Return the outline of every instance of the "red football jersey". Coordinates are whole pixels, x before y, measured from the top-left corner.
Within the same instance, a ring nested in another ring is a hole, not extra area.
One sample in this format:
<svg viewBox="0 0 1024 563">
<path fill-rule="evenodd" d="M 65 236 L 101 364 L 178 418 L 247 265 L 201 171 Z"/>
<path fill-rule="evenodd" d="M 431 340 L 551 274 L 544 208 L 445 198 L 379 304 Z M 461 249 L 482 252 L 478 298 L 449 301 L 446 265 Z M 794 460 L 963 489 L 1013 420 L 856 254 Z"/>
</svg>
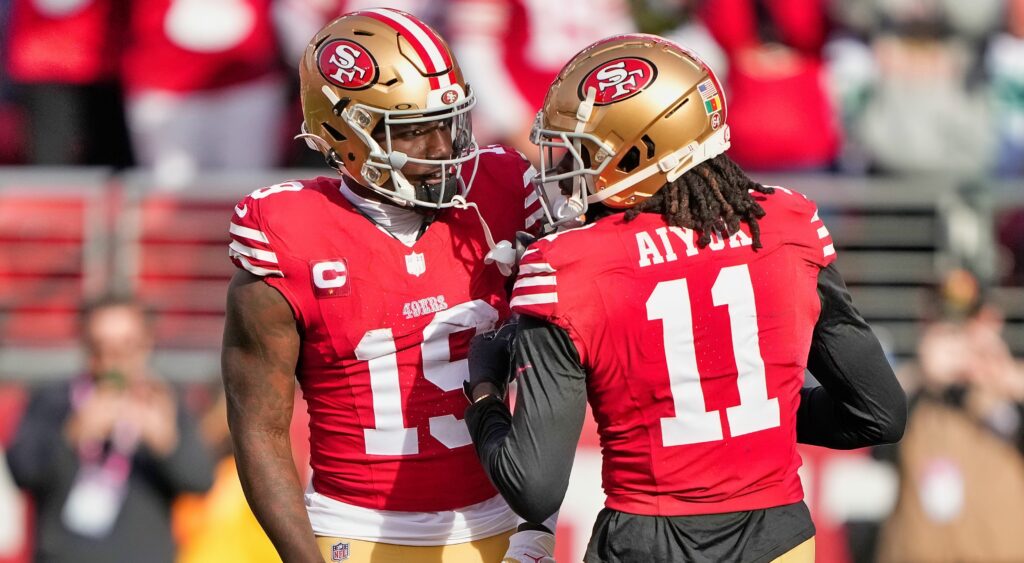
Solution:
<svg viewBox="0 0 1024 563">
<path fill-rule="evenodd" d="M 277 47 L 271 14 L 271 0 L 223 0 L 216 2 L 205 0 L 133 0 L 128 42 L 124 56 L 124 80 L 129 91 L 145 88 L 186 93 L 227 87 L 251 81 L 271 74 L 277 66 Z"/>
<path fill-rule="evenodd" d="M 12 78 L 21 82 L 30 83 L 85 84 L 114 78 L 118 69 L 118 46 L 123 40 L 119 32 L 124 22 L 119 19 L 121 14 L 112 0 L 74 0 L 59 2 L 51 0 L 14 0 L 12 6 L 7 57 L 7 68 Z"/>
<path fill-rule="evenodd" d="M 496 266 L 483 264 L 489 248 L 474 210 L 444 210 L 411 248 L 384 232 L 354 209 L 339 191 L 340 177 L 319 179 L 289 182 L 256 191 L 237 204 L 231 224 L 231 256 L 236 265 L 263 277 L 287 299 L 301 328 L 302 342 L 297 374 L 310 414 L 311 464 L 315 491 L 337 500 L 370 509 L 424 512 L 450 510 L 478 503 L 497 494 L 480 468 L 463 416 L 467 403 L 461 384 L 469 377 L 465 358 L 472 335 L 492 328 L 509 316 L 505 279 Z M 496 240 L 514 240 L 515 232 L 537 223 L 539 206 L 528 180 L 529 163 L 515 151 L 494 148 L 483 151 L 468 200 L 478 205 Z M 463 175 L 471 175 L 473 166 L 465 165 Z"/>
<path fill-rule="evenodd" d="M 800 194 L 779 188 L 773 195 L 754 194 L 767 213 L 760 223 L 762 248 L 754 252 L 748 227 L 728 238 L 714 237 L 707 248 L 698 248 L 694 231 L 668 226 L 659 214 L 644 214 L 627 223 L 621 213 L 538 241 L 524 256 L 511 303 L 515 312 L 542 318 L 568 331 L 587 373 L 588 398 L 596 419 L 603 452 L 603 483 L 609 508 L 642 515 L 693 515 L 760 509 L 797 502 L 804 497 L 797 471 L 801 463 L 796 447 L 796 415 L 813 329 L 821 309 L 816 290 L 818 271 L 835 259 L 834 247 L 813 203 Z"/>
</svg>

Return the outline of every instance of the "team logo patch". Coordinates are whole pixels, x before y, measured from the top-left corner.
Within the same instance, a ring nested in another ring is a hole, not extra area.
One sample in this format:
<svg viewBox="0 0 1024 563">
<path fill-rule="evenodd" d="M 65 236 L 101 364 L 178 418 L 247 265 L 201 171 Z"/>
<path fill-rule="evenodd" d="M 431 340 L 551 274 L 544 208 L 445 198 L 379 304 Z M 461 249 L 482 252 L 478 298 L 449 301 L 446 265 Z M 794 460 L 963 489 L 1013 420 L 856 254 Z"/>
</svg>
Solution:
<svg viewBox="0 0 1024 563">
<path fill-rule="evenodd" d="M 314 293 L 317 298 L 339 297 L 349 295 L 351 291 L 349 272 L 347 266 L 347 261 L 343 258 L 338 259 L 322 260 L 309 262 Z"/>
<path fill-rule="evenodd" d="M 406 267 L 409 274 L 418 277 L 425 273 L 426 267 L 424 254 L 414 252 L 405 256 Z"/>
<path fill-rule="evenodd" d="M 454 90 L 448 90 L 443 93 L 441 97 L 442 102 L 447 105 L 452 105 L 458 100 L 459 96 L 458 92 Z"/>
<path fill-rule="evenodd" d="M 378 66 L 372 55 L 363 47 L 357 43 L 344 39 L 335 39 L 324 44 L 320 49 L 317 55 L 317 62 L 320 73 L 331 83 L 342 88 L 357 90 L 367 88 L 376 82 L 378 74 Z"/>
<path fill-rule="evenodd" d="M 716 112 L 711 115 L 711 125 L 713 130 L 717 130 L 721 124 L 721 112 Z"/>
<path fill-rule="evenodd" d="M 350 556 L 350 543 L 339 542 L 331 546 L 331 560 L 340 562 L 347 560 Z"/>
<path fill-rule="evenodd" d="M 625 100 L 639 93 L 653 82 L 657 75 L 657 69 L 652 63 L 644 59 L 632 57 L 627 57 L 610 61 L 591 71 L 579 85 L 578 93 L 581 100 L 585 100 L 589 88 L 594 88 L 597 92 L 594 105 L 607 105 Z"/>
</svg>

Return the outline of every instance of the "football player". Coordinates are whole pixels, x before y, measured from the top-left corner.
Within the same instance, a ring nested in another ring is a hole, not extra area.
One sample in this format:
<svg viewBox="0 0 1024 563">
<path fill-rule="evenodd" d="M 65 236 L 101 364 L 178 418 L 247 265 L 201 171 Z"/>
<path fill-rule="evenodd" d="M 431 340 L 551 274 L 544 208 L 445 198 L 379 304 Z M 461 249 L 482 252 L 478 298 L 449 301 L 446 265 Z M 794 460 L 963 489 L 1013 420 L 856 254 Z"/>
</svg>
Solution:
<svg viewBox="0 0 1024 563">
<path fill-rule="evenodd" d="M 347 14 L 326 25 L 309 43 L 300 65 L 304 137 L 340 175 L 288 182 L 256 190 L 237 204 L 230 225 L 230 257 L 239 269 L 230 283 L 222 362 L 232 435 L 242 484 L 253 511 L 285 561 L 500 561 L 507 548 L 550 556 L 554 536 L 542 531 L 524 531 L 510 538 L 518 521 L 479 466 L 463 416 L 467 345 L 473 334 L 490 329 L 510 316 L 506 282 L 514 252 L 507 243 L 517 231 L 535 228 L 543 214 L 529 181 L 534 173 L 522 155 L 501 147 L 477 148 L 469 124 L 475 98 L 444 40 L 414 16 L 396 10 L 376 9 Z M 292 462 L 288 434 L 296 378 L 309 408 L 312 479 L 304 494 Z"/>
<path fill-rule="evenodd" d="M 803 498 L 796 441 L 836 448 L 851 448 L 899 440 L 906 420 L 905 397 L 869 327 L 857 312 L 836 268 L 833 242 L 812 201 L 795 191 L 756 184 L 724 154 L 729 145 L 725 97 L 716 76 L 699 58 L 675 44 L 650 35 L 625 35 L 602 40 L 572 58 L 551 87 L 532 134 L 544 162 L 552 163 L 555 148 L 567 151 L 559 165 L 542 169 L 536 184 L 559 184 L 564 197 L 544 203 L 550 222 L 565 226 L 585 224 L 538 240 L 524 254 L 510 305 L 521 315 L 513 354 L 520 390 L 514 417 L 501 399 L 507 374 L 506 328 L 491 340 L 477 339 L 470 353 L 473 404 L 465 415 L 485 470 L 519 515 L 535 520 L 548 516 L 562 501 L 588 399 L 592 407 L 602 446 L 606 507 L 599 515 L 586 556 L 586 561 L 813 561 L 815 530 Z M 825 386 L 802 390 L 805 367 Z"/>
</svg>

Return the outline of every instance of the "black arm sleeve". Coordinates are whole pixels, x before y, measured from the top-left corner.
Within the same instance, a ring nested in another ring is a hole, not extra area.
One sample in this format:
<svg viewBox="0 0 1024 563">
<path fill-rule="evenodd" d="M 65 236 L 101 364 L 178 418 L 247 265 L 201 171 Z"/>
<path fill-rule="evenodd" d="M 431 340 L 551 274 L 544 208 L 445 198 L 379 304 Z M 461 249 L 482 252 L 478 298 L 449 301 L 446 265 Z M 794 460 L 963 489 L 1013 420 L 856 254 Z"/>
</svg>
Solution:
<svg viewBox="0 0 1024 563">
<path fill-rule="evenodd" d="M 853 305 L 852 299 L 838 270 L 832 264 L 819 274 L 817 287 L 822 306 L 820 316 L 814 331 L 807 367 L 822 386 L 803 389 L 797 420 L 798 442 L 837 449 L 849 449 L 896 442 L 902 437 L 907 418 L 906 397 L 870 327 Z"/>
<path fill-rule="evenodd" d="M 519 385 L 514 417 L 503 402 L 490 396 L 468 407 L 466 420 L 480 460 L 490 479 L 516 513 L 530 522 L 542 522 L 559 509 L 567 489 L 573 458 L 584 420 L 586 404 L 585 373 L 579 362 L 577 350 L 565 330 L 540 320 L 524 316 L 520 320 L 516 339 L 515 356 Z"/>
</svg>

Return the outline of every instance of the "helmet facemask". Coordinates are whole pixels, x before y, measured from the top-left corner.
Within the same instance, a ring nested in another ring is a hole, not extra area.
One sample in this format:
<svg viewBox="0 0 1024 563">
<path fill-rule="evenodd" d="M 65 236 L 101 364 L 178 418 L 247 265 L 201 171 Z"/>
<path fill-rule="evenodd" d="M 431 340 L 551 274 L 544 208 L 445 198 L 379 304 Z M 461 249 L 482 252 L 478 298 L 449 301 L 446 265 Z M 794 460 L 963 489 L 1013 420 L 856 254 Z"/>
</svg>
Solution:
<svg viewBox="0 0 1024 563">
<path fill-rule="evenodd" d="M 368 151 L 358 178 L 348 172 L 341 161 L 342 157 L 333 152 L 328 141 L 308 139 L 316 136 L 303 132 L 311 147 L 325 154 L 332 166 L 378 194 L 399 205 L 440 209 L 451 206 L 453 197 L 457 195 L 466 196 L 468 191 L 461 178 L 462 165 L 477 159 L 479 149 L 472 132 L 471 110 L 477 102 L 472 90 L 467 87 L 467 93 L 460 101 L 433 111 L 420 109 L 388 110 L 357 103 L 346 106 L 338 115 Z M 448 130 L 451 143 L 451 153 L 445 158 L 414 157 L 395 149 L 396 129 L 416 126 L 427 128 L 440 127 Z M 425 167 L 437 167 L 441 180 L 436 183 L 412 182 L 402 170 L 409 164 Z M 330 88 L 324 87 L 323 94 L 328 96 L 336 107 L 344 102 Z"/>
<path fill-rule="evenodd" d="M 611 146 L 592 134 L 583 132 L 593 110 L 593 94 L 580 104 L 576 114 L 578 124 L 573 132 L 545 128 L 544 111 L 538 112 L 531 134 L 531 141 L 538 147 L 540 154 L 540 170 L 533 180 L 533 186 L 539 197 L 548 222 L 552 227 L 571 227 L 581 225 L 596 192 L 595 181 L 612 160 L 608 157 L 615 152 Z"/>
</svg>

